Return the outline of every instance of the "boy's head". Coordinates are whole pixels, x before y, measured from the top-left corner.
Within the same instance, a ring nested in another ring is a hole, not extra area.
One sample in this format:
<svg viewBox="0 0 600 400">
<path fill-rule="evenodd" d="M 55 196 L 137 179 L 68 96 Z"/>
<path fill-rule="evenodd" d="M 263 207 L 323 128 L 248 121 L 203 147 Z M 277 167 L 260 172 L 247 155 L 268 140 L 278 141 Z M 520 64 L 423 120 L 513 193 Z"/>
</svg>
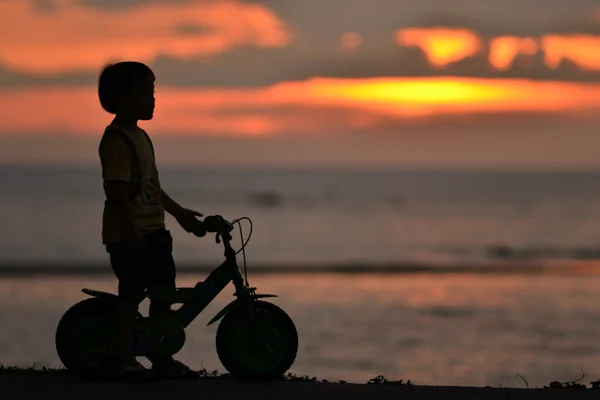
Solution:
<svg viewBox="0 0 600 400">
<path fill-rule="evenodd" d="M 137 120 L 152 120 L 155 103 L 154 94 L 154 85 L 155 77 L 152 71 L 149 67 L 142 63 L 130 61 L 107 65 L 103 68 L 99 77 L 98 90 L 99 99 L 103 109 L 112 114 L 126 115 Z"/>
</svg>

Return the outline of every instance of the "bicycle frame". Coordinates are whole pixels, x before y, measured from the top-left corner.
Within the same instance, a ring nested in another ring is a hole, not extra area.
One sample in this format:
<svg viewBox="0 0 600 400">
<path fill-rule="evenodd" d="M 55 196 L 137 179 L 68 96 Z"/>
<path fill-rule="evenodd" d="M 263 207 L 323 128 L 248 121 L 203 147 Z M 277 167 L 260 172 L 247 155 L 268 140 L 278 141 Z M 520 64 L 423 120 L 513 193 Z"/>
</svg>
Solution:
<svg viewBox="0 0 600 400">
<path fill-rule="evenodd" d="M 218 295 L 232 280 L 236 290 L 235 295 L 240 298 L 241 294 L 248 291 L 243 282 L 243 279 L 237 263 L 235 252 L 231 247 L 228 240 L 225 237 L 224 242 L 226 259 L 221 265 L 211 272 L 204 282 L 200 283 L 194 288 L 189 300 L 183 303 L 179 309 L 173 313 L 175 316 L 184 327 L 188 326 Z"/>
<path fill-rule="evenodd" d="M 196 286 L 190 300 L 184 302 L 180 308 L 174 312 L 175 316 L 184 328 L 188 326 L 218 295 L 230 282 L 233 282 L 236 290 L 234 294 L 237 298 L 221 310 L 207 325 L 210 325 L 222 318 L 230 309 L 239 303 L 258 298 L 273 297 L 277 297 L 277 295 L 265 294 L 254 294 L 253 289 L 246 286 L 237 262 L 236 251 L 230 246 L 230 240 L 226 237 L 222 237 L 225 253 L 226 260 L 221 265 L 211 272 L 207 278 L 201 283 Z"/>
<path fill-rule="evenodd" d="M 246 286 L 239 267 L 237 263 L 236 251 L 231 247 L 230 240 L 226 237 L 222 237 L 224 248 L 225 261 L 208 275 L 208 276 L 203 282 L 199 282 L 194 288 L 178 288 L 177 291 L 189 293 L 179 309 L 175 310 L 173 314 L 180 324 L 185 328 L 208 306 L 229 283 L 233 282 L 236 290 L 234 295 L 238 298 L 231 302 L 209 321 L 208 325 L 215 323 L 228 313 L 231 309 L 241 303 L 246 303 L 259 298 L 276 297 L 278 295 L 268 294 L 255 294 L 254 289 Z M 81 290 L 87 294 L 94 297 L 115 296 L 114 294 L 104 292 L 85 288 Z M 179 303 L 179 301 L 172 301 L 171 303 Z"/>
</svg>

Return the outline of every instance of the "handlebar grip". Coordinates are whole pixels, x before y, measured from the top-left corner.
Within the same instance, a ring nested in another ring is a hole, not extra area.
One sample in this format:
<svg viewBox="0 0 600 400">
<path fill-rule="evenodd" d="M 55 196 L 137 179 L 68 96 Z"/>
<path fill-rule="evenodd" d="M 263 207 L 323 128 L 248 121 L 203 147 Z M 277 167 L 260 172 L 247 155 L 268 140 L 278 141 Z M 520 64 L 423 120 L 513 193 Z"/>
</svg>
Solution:
<svg viewBox="0 0 600 400">
<path fill-rule="evenodd" d="M 203 222 L 201 221 L 197 221 L 197 222 L 194 227 L 193 226 L 192 232 L 195 236 L 200 237 L 200 238 L 205 236 L 207 232 Z"/>
<path fill-rule="evenodd" d="M 232 231 L 234 227 L 229 221 L 225 220 L 222 216 L 218 215 L 214 215 L 212 216 L 208 216 L 204 219 L 203 223 L 205 228 L 207 232 L 215 233 L 219 233 L 228 232 Z"/>
<path fill-rule="evenodd" d="M 212 215 L 214 216 L 208 216 L 204 219 L 203 223 L 204 227 L 207 232 L 216 233 L 220 232 L 222 230 L 223 224 L 223 219 L 221 216 L 217 215 Z"/>
<path fill-rule="evenodd" d="M 233 229 L 233 225 L 227 221 L 219 215 L 215 215 L 211 216 L 207 216 L 203 221 L 198 221 L 197 225 L 193 228 L 192 232 L 195 236 L 200 237 L 204 237 L 208 233 L 227 234 L 229 238 L 228 233 Z"/>
</svg>

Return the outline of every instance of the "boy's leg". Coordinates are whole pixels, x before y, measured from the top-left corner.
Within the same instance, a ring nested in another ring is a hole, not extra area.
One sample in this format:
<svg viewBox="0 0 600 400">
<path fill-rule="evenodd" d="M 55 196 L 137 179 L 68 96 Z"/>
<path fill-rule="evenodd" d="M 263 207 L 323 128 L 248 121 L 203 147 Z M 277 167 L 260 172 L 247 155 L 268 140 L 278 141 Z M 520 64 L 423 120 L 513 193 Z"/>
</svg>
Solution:
<svg viewBox="0 0 600 400">
<path fill-rule="evenodd" d="M 155 380 L 155 374 L 147 370 L 136 360 L 134 347 L 135 339 L 135 327 L 139 305 L 144 296 L 145 284 L 143 269 L 144 259 L 132 254 L 125 243 L 118 243 L 107 246 L 113 270 L 119 281 L 118 290 L 118 301 L 116 322 L 118 346 L 120 357 L 120 363 L 117 367 L 118 372 L 135 380 Z"/>
<path fill-rule="evenodd" d="M 125 366 L 135 363 L 134 341 L 136 316 L 139 304 L 136 298 L 119 296 L 118 303 L 117 318 L 116 322 L 120 357 L 121 364 Z"/>
<path fill-rule="evenodd" d="M 173 241 L 169 231 L 165 230 L 160 230 L 147 235 L 148 246 L 149 250 L 149 261 L 147 265 L 149 284 L 151 292 L 164 291 L 176 290 L 176 270 L 174 260 L 172 255 L 173 245 Z M 155 358 L 149 358 L 153 365 L 153 369 L 165 378 L 176 379 L 197 379 L 199 375 L 181 362 L 174 360 L 171 356 L 159 359 Z M 151 300 L 149 312 L 151 316 L 156 316 L 165 315 L 171 311 L 171 305 Z"/>
<path fill-rule="evenodd" d="M 176 275 L 175 264 L 172 256 L 173 242 L 169 231 L 165 230 L 159 230 L 146 235 L 145 239 L 148 250 L 146 268 L 147 285 L 151 293 L 174 291 L 176 288 Z M 155 300 L 151 300 L 149 310 L 150 316 L 157 316 L 169 314 L 172 305 Z"/>
</svg>

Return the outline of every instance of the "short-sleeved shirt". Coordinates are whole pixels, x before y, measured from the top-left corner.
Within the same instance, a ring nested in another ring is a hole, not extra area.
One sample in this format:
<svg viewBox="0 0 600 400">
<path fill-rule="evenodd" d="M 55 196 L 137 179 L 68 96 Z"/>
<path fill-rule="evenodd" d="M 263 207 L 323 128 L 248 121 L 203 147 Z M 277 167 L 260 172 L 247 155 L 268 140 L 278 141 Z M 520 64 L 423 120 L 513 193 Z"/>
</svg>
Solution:
<svg viewBox="0 0 600 400">
<path fill-rule="evenodd" d="M 114 180 L 129 182 L 131 189 L 139 182 L 139 190 L 136 196 L 129 201 L 131 215 L 134 223 L 142 235 L 165 227 L 165 213 L 161 198 L 161 188 L 152 145 L 148 136 L 139 128 L 133 131 L 114 125 L 108 125 L 99 146 L 99 153 L 102 169 L 103 182 Z M 126 234 L 114 205 L 106 200 L 104 208 L 102 226 L 102 241 L 106 245 L 126 240 Z M 122 137 L 114 134 L 107 135 L 108 129 L 119 129 L 131 139 L 136 149 L 131 148 Z M 132 151 L 136 151 L 139 163 L 139 167 L 137 164 Z M 137 172 L 138 166 L 140 170 L 139 176 Z"/>
</svg>

